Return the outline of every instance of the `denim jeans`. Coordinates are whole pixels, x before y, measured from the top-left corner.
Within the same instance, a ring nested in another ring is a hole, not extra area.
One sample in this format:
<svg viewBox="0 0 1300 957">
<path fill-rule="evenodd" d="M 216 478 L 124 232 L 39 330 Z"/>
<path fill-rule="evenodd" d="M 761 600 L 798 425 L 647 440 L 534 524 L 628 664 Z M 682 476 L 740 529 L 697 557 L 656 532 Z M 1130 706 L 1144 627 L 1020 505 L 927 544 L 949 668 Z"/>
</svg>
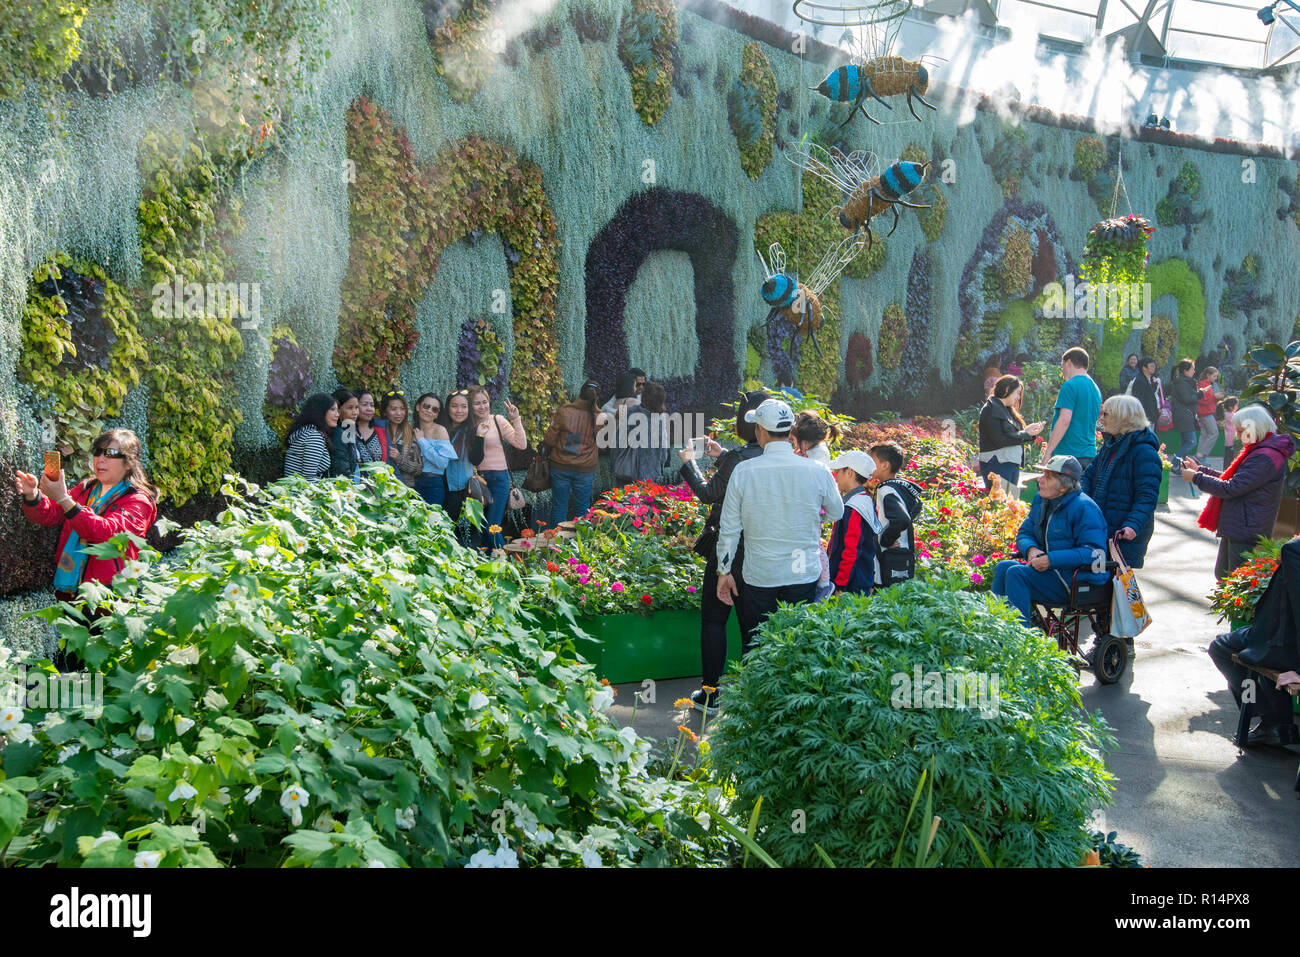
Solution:
<svg viewBox="0 0 1300 957">
<path fill-rule="evenodd" d="M 479 474 L 484 480 L 493 498 L 493 503 L 486 508 L 485 527 L 481 535 L 481 547 L 486 550 L 504 547 L 504 539 L 500 531 L 491 532 L 490 528 L 494 526 L 499 528 L 504 517 L 510 490 L 510 473 L 506 470 L 480 470 Z"/>
<path fill-rule="evenodd" d="M 444 477 L 441 473 L 437 474 L 421 473 L 415 480 L 415 489 L 427 504 L 442 506 L 445 500 L 446 488 Z"/>
<path fill-rule="evenodd" d="M 569 520 L 577 516 L 585 515 L 589 508 L 594 477 L 594 473 L 573 471 L 552 465 L 550 470 L 553 500 L 550 526 L 557 526 L 560 522 Z"/>
<path fill-rule="evenodd" d="M 747 583 L 740 596 L 740 600 L 745 603 L 748 618 L 753 622 L 753 628 L 757 629 L 777 607 L 778 602 L 793 603 L 811 603 L 815 598 L 818 585 L 817 579 L 807 583 L 767 587 L 761 587 Z"/>
<path fill-rule="evenodd" d="M 1198 436 L 1197 430 L 1181 432 L 1181 443 L 1178 450 L 1177 455 L 1180 459 L 1192 453 L 1196 447 Z"/>
<path fill-rule="evenodd" d="M 1032 627 L 1031 607 L 1034 600 L 1055 603 L 1068 601 L 1069 591 L 1056 570 L 1041 572 L 1026 564 L 1011 560 L 1000 561 L 995 569 L 992 590 L 993 595 L 1004 597 L 1011 606 L 1020 612 L 1024 624 Z M 1063 571 L 1061 575 L 1069 576 Z"/>
</svg>

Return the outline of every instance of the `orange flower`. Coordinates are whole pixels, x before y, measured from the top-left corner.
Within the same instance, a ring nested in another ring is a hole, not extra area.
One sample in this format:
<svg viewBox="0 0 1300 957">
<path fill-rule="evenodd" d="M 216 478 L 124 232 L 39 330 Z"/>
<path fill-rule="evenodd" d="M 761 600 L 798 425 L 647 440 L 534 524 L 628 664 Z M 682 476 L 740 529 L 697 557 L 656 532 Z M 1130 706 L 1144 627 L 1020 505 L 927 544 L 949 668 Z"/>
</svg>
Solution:
<svg viewBox="0 0 1300 957">
<path fill-rule="evenodd" d="M 694 743 L 698 743 L 698 735 L 686 726 L 684 725 L 677 725 L 678 730 Z"/>
</svg>

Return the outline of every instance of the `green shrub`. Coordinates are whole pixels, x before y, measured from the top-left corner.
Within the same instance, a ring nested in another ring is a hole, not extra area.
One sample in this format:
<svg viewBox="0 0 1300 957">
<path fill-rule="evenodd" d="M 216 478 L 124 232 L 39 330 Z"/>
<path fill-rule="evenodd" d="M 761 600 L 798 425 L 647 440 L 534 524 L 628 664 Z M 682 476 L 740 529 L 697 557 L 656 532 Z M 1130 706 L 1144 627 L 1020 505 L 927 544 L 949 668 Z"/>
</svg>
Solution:
<svg viewBox="0 0 1300 957">
<path fill-rule="evenodd" d="M 426 508 L 388 469 L 368 470 L 374 491 L 350 483 L 286 480 L 250 495 L 226 486 L 231 505 L 215 525 L 198 525 L 166 566 L 149 550 L 115 582 L 116 595 L 91 582 L 82 594 L 112 606 L 93 636 L 70 610 L 57 623 L 69 646 L 104 676 L 105 705 L 91 723 L 81 711 L 48 714 L 32 705 L 0 749 L 0 853 L 7 863 L 128 866 L 155 852 L 157 865 L 438 866 L 501 861 L 498 832 L 526 864 L 708 863 L 727 859 L 722 839 L 693 820 L 705 803 L 693 784 L 652 780 L 644 771 L 649 746 L 628 729 L 618 730 L 600 714 L 614 698 L 568 650 L 517 614 L 523 581 L 509 564 L 489 563 L 458 546 L 444 512 Z"/>
<path fill-rule="evenodd" d="M 1075 673 L 1054 642 L 1018 623 L 1018 616 L 996 598 L 961 592 L 957 582 L 936 579 L 908 582 L 867 598 L 844 595 L 822 605 L 780 608 L 764 625 L 760 647 L 725 687 L 726 711 L 715 725 L 712 754 L 719 772 L 735 777 L 734 819 L 744 819 L 760 796 L 764 805 L 757 842 L 782 864 L 812 866 L 819 860 L 814 842 L 840 867 L 888 862 L 903 836 L 907 811 L 921 773 L 933 763 L 934 813 L 943 819 L 934 844 L 948 866 L 977 866 L 980 860 L 964 829 L 968 828 L 998 866 L 1076 866 L 1091 845 L 1087 825 L 1092 808 L 1109 802 L 1113 788 L 1099 751 L 1111 742 L 1103 718 L 1082 712 Z M 912 677 L 918 672 L 986 676 L 997 677 L 992 718 L 968 709 L 894 707 L 902 676 Z M 904 838 L 904 860 L 915 857 L 917 838 L 913 832 Z"/>
</svg>

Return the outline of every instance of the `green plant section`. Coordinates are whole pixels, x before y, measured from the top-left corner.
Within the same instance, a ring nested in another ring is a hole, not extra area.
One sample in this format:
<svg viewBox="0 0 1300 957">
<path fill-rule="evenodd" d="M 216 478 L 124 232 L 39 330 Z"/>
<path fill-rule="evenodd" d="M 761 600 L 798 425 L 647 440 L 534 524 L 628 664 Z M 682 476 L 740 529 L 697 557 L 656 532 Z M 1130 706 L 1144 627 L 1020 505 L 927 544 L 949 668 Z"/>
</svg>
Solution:
<svg viewBox="0 0 1300 957">
<path fill-rule="evenodd" d="M 1081 179 L 1088 180 L 1092 178 L 1106 166 L 1106 146 L 1100 138 L 1092 136 L 1085 136 L 1076 141 L 1074 149 L 1074 169 Z"/>
<path fill-rule="evenodd" d="M 367 469 L 373 491 L 345 481 L 279 483 L 256 492 L 229 488 L 232 509 L 190 533 L 170 564 L 148 550 L 114 583 L 118 595 L 92 632 L 69 611 L 49 610 L 73 650 L 105 677 L 105 707 L 92 719 L 78 709 L 46 710 L 30 704 L 0 752 L 0 839 L 9 865 L 155 866 L 456 866 L 644 864 L 652 866 L 723 863 L 729 842 L 694 819 L 706 805 L 700 786 L 651 778 L 645 770 L 650 744 L 603 716 L 614 696 L 574 657 L 570 640 L 552 637 L 521 612 L 522 578 L 509 564 L 489 564 L 455 544 L 454 528 L 439 509 L 428 509 L 386 468 Z M 98 601 L 108 590 L 95 583 L 84 586 Z"/>
<path fill-rule="evenodd" d="M 676 6 L 673 0 L 633 0 L 625 11 L 619 39 L 619 55 L 630 77 L 635 111 L 647 125 L 655 125 L 665 112 L 671 99 L 675 52 L 678 40 L 678 27 Z"/>
<path fill-rule="evenodd" d="M 877 360 L 882 367 L 892 370 L 898 368 L 907 341 L 908 333 L 906 318 L 902 306 L 892 301 L 885 307 L 878 336 Z"/>
<path fill-rule="evenodd" d="M 1076 867 L 1091 844 L 1087 828 L 1092 809 L 1109 803 L 1114 787 L 1099 754 L 1113 743 L 1103 717 L 1081 710 L 1076 676 L 1065 655 L 1039 631 L 1027 629 L 1000 599 L 959 591 L 959 581 L 913 580 L 866 598 L 843 595 L 823 604 L 778 610 L 762 627 L 762 641 L 727 688 L 727 708 L 715 726 L 713 755 L 719 769 L 733 778 L 739 816 L 764 800 L 756 841 L 784 866 L 817 866 L 814 840 L 839 867 L 890 861 L 902 839 L 904 858 L 915 857 L 917 836 L 904 825 L 920 774 L 933 763 L 933 814 L 942 819 L 933 847 L 945 867 L 980 866 L 968 829 L 997 866 Z M 807 821 L 805 830 L 789 826 L 799 811 Z"/>
<path fill-rule="evenodd" d="M 1020 299 L 1009 303 L 1003 310 L 995 327 L 999 331 L 1003 329 L 1007 330 L 1009 343 L 1018 343 L 1023 341 L 1035 327 L 1035 313 L 1033 304 L 1027 300 Z"/>
<path fill-rule="evenodd" d="M 1017 297 L 1028 293 L 1033 279 L 1031 269 L 1033 261 L 1033 251 L 1030 241 L 1030 233 L 1023 229 L 1014 228 L 1004 233 L 1002 247 L 996 273 L 1001 295 L 995 298 Z M 1012 339 L 1013 343 L 1020 340 Z"/>
<path fill-rule="evenodd" d="M 67 464 L 68 476 L 80 477 L 83 462 L 88 461 L 90 447 L 102 426 L 104 417 L 119 416 L 128 390 L 137 385 L 149 360 L 127 292 L 110 279 L 98 265 L 57 253 L 34 271 L 21 321 L 21 347 L 17 367 L 19 378 L 32 386 L 39 396 L 49 400 L 58 440 L 72 447 L 75 454 Z M 69 302 L 77 306 L 78 327 L 75 331 L 69 316 Z"/>
<path fill-rule="evenodd" d="M 180 135 L 147 134 L 139 150 L 147 184 L 138 207 L 144 289 L 150 291 L 145 326 L 151 345 L 149 424 L 150 477 L 179 506 L 200 493 L 216 491 L 230 468 L 234 429 L 242 420 L 233 391 L 233 369 L 244 345 L 232 315 L 223 315 L 218 303 L 203 295 L 195 299 L 192 290 L 223 282 L 230 264 L 222 243 L 242 228 L 238 199 L 225 200 L 222 190 L 249 155 L 237 140 L 187 141 Z M 185 302 L 164 294 L 178 284 L 185 290 Z"/>
<path fill-rule="evenodd" d="M 1037 179 L 1030 172 L 1035 155 L 1034 145 L 1030 141 L 1028 132 L 1023 125 L 1004 125 L 993 147 L 983 156 L 995 179 L 1000 185 L 1004 199 L 1018 196 L 1022 187 L 1022 181 L 1027 177 L 1036 183 Z"/>
<path fill-rule="evenodd" d="M 774 147 L 778 89 L 770 63 L 757 42 L 749 42 L 743 49 L 740 76 L 728 95 L 728 115 L 730 127 L 738 143 L 742 168 L 751 179 L 757 179 L 770 161 Z"/>
<path fill-rule="evenodd" d="M 921 209 L 915 211 L 927 242 L 933 242 L 939 238 L 946 223 L 948 205 L 944 190 L 937 183 L 934 178 L 934 169 L 927 169 L 927 177 L 929 181 L 922 184 L 908 197 L 908 201 L 921 205 L 929 205 L 930 209 Z M 916 144 L 909 144 L 900 155 L 900 160 L 924 165 L 931 163 L 931 158 L 925 150 Z"/>
<path fill-rule="evenodd" d="M 49 84 L 73 64 L 81 54 L 82 37 L 80 31 L 87 12 L 87 5 L 63 0 L 39 0 L 24 3 L 13 0 L 0 6 L 0 99 L 18 96 L 30 83 Z"/>
<path fill-rule="evenodd" d="M 492 4 L 486 0 L 468 0 L 457 15 L 449 18 L 435 30 L 431 39 L 437 73 L 443 77 L 453 102 L 464 102 L 477 92 L 496 67 L 498 52 L 492 45 L 494 31 L 499 31 L 500 25 Z"/>
<path fill-rule="evenodd" d="M 1143 333 L 1141 339 L 1141 350 L 1143 355 L 1148 355 L 1156 359 L 1157 369 L 1164 369 L 1173 357 L 1173 351 L 1178 339 L 1178 331 L 1169 316 L 1162 314 L 1152 315 L 1151 323 Z"/>
<path fill-rule="evenodd" d="M 1206 321 L 1203 287 L 1200 279 L 1185 260 L 1171 258 L 1149 267 L 1146 274 L 1146 280 L 1151 286 L 1151 297 L 1153 302 L 1161 296 L 1167 294 L 1174 296 L 1178 304 L 1177 344 L 1171 359 L 1178 359 L 1187 356 L 1194 358 L 1199 355 L 1204 338 Z"/>
</svg>

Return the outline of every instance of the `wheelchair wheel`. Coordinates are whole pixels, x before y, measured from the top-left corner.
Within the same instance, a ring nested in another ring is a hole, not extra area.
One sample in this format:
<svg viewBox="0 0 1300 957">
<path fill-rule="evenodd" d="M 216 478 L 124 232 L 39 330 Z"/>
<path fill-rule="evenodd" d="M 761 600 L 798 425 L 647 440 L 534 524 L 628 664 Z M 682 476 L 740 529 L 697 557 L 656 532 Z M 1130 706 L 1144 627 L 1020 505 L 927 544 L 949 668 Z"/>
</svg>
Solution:
<svg viewBox="0 0 1300 957">
<path fill-rule="evenodd" d="M 1114 684 L 1122 677 L 1128 661 L 1127 647 L 1123 639 L 1107 634 L 1099 635 L 1092 656 L 1092 669 L 1100 684 Z"/>
</svg>

